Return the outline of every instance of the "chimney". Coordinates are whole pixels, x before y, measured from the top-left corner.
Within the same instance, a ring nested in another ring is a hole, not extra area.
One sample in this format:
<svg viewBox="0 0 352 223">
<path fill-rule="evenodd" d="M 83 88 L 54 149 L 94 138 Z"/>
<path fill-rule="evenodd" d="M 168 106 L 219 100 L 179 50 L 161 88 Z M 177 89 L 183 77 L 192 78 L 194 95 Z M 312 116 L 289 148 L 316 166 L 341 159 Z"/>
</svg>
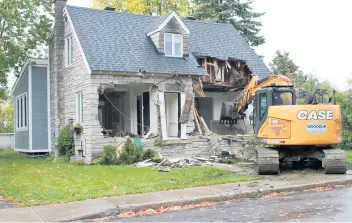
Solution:
<svg viewBox="0 0 352 223">
<path fill-rule="evenodd" d="M 116 8 L 112 6 L 108 6 L 104 8 L 104 10 L 111 11 L 115 11 L 116 9 Z"/>
<path fill-rule="evenodd" d="M 51 49 L 53 50 L 49 54 L 50 59 L 52 65 L 51 70 L 50 80 L 52 80 L 51 87 L 51 97 L 56 98 L 51 106 L 51 113 L 55 118 L 55 124 L 52 128 L 57 136 L 59 129 L 64 126 L 65 121 L 64 117 L 65 111 L 65 101 L 64 95 L 65 91 L 64 84 L 64 58 L 65 38 L 64 40 L 65 30 L 64 9 L 67 3 L 67 0 L 53 0 L 55 17 L 53 31 L 53 37 Z"/>
<path fill-rule="evenodd" d="M 193 16 L 189 16 L 185 18 L 188 20 L 195 20 L 197 19 Z"/>
</svg>

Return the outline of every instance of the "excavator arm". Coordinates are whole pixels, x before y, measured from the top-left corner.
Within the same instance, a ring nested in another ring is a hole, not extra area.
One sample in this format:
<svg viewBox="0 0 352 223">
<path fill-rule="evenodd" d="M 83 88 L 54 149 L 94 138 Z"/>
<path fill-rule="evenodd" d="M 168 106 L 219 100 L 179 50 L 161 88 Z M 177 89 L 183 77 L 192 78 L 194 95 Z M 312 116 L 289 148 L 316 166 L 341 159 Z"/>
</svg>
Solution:
<svg viewBox="0 0 352 223">
<path fill-rule="evenodd" d="M 252 101 L 257 91 L 264 87 L 273 86 L 292 86 L 293 82 L 288 77 L 281 75 L 272 75 L 265 78 L 261 80 L 260 81 L 258 76 L 253 76 L 249 83 L 245 88 L 242 93 L 237 103 L 236 103 L 234 108 L 232 109 L 234 113 L 234 117 L 237 118 L 241 116 L 246 110 L 248 106 Z"/>
</svg>

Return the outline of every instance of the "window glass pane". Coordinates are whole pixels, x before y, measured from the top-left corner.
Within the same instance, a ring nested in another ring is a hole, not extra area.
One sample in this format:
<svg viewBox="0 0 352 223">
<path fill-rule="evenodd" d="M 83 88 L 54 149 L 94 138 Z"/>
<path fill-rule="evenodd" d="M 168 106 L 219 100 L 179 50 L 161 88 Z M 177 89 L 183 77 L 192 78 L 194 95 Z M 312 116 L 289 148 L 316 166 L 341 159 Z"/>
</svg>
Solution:
<svg viewBox="0 0 352 223">
<path fill-rule="evenodd" d="M 69 39 L 66 39 L 66 56 L 65 54 L 66 58 L 66 65 L 69 65 Z"/>
<path fill-rule="evenodd" d="M 181 35 L 174 35 L 175 52 L 175 56 L 181 57 L 182 55 L 182 48 L 181 39 Z"/>
<path fill-rule="evenodd" d="M 293 103 L 292 93 L 290 92 L 274 92 L 273 95 L 273 105 L 292 105 Z"/>
<path fill-rule="evenodd" d="M 80 94 L 81 98 L 80 99 L 80 105 L 81 109 L 80 112 L 80 122 L 83 123 L 83 96 L 84 95 Z"/>
<path fill-rule="evenodd" d="M 21 122 L 20 127 L 23 127 L 23 115 L 22 111 L 23 107 L 23 101 L 21 97 L 20 102 L 20 116 Z"/>
<path fill-rule="evenodd" d="M 28 126 L 27 125 L 27 100 L 25 99 L 27 99 L 25 95 L 24 97 L 24 127 Z"/>
<path fill-rule="evenodd" d="M 170 56 L 172 55 L 172 35 L 166 34 L 165 35 L 165 55 Z"/>
<path fill-rule="evenodd" d="M 260 109 L 260 118 L 261 120 L 264 116 L 267 110 L 268 105 L 267 102 L 267 97 L 265 93 L 259 95 Z"/>
<path fill-rule="evenodd" d="M 73 63 L 72 62 L 72 35 L 69 39 L 69 64 Z"/>
<path fill-rule="evenodd" d="M 17 128 L 21 127 L 20 126 L 20 103 L 18 98 L 17 101 L 17 107 L 16 105 L 17 109 Z"/>
</svg>

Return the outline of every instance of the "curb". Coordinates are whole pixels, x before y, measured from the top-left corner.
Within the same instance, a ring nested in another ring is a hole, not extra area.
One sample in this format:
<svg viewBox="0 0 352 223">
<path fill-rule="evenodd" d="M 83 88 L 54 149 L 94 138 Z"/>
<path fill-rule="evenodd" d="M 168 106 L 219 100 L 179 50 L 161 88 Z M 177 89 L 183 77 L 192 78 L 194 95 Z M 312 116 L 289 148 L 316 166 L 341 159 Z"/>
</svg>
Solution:
<svg viewBox="0 0 352 223">
<path fill-rule="evenodd" d="M 82 214 L 81 216 L 77 216 L 73 218 L 69 218 L 58 221 L 59 222 L 69 222 L 83 220 L 83 221 L 86 220 L 98 218 L 100 218 L 112 216 L 117 216 L 120 214 L 120 210 L 117 208 L 111 208 L 104 211 L 101 211 L 96 213 Z"/>
<path fill-rule="evenodd" d="M 308 190 L 321 187 L 333 186 L 344 185 L 348 185 L 352 184 L 352 179 L 345 180 L 340 180 L 326 181 L 318 183 L 305 184 L 266 189 L 262 190 L 258 189 L 252 189 L 254 190 L 249 192 L 235 193 L 230 193 L 223 195 L 202 196 L 202 197 L 177 201 L 154 202 L 141 204 L 131 205 L 123 205 L 118 207 L 120 213 L 133 212 L 137 212 L 142 211 L 148 209 L 166 208 L 174 206 L 181 205 L 198 204 L 204 202 L 222 202 L 234 200 L 238 199 L 253 198 L 257 197 L 259 195 L 263 196 L 275 193 L 296 192 Z"/>
<path fill-rule="evenodd" d="M 219 190 L 209 194 L 205 194 L 198 196 L 192 196 L 192 198 L 185 198 L 178 200 L 174 197 L 167 198 L 163 201 L 154 201 L 154 202 L 137 198 L 138 203 L 132 204 L 128 204 L 119 205 L 120 201 L 110 201 L 102 199 L 83 201 L 81 205 L 86 205 L 88 206 L 76 212 L 68 211 L 72 206 L 69 205 L 64 208 L 61 207 L 61 211 L 65 212 L 58 216 L 54 216 L 48 215 L 44 209 L 40 210 L 40 207 L 34 207 L 24 208 L 19 213 L 17 209 L 8 209 L 0 210 L 3 214 L 1 221 L 13 222 L 17 222 L 24 218 L 31 222 L 66 222 L 91 220 L 96 218 L 113 217 L 118 217 L 120 214 L 128 212 L 137 212 L 149 209 L 168 208 L 174 206 L 197 204 L 205 202 L 218 202 L 218 203 L 243 199 L 254 199 L 274 193 L 297 192 L 323 187 L 347 186 L 352 185 L 352 177 L 351 179 L 329 180 L 320 182 L 294 185 L 290 186 L 281 186 L 274 188 L 263 189 L 253 188 L 250 189 L 245 192 L 238 192 L 232 191 L 228 192 Z M 180 197 L 185 197 L 184 195 L 191 192 L 188 191 Z M 197 190 L 197 187 L 191 189 Z"/>
</svg>

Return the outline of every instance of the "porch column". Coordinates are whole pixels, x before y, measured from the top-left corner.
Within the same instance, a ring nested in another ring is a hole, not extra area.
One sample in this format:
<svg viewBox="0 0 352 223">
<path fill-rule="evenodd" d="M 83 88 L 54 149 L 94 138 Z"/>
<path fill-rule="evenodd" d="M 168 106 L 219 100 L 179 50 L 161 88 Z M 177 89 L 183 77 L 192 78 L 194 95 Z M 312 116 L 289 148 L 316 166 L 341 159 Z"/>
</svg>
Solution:
<svg viewBox="0 0 352 223">
<path fill-rule="evenodd" d="M 155 134 L 158 133 L 158 111 L 157 107 L 158 99 L 158 89 L 156 88 L 152 88 L 149 93 L 149 97 L 150 97 L 149 101 L 150 111 L 150 131 Z"/>
<path fill-rule="evenodd" d="M 165 114 L 166 114 L 165 105 L 165 96 L 163 91 L 159 92 L 158 91 L 159 107 L 159 112 L 161 124 L 161 133 L 163 141 L 168 140 L 167 131 L 166 119 Z"/>
<path fill-rule="evenodd" d="M 187 130 L 187 126 L 186 124 L 182 124 L 181 122 L 181 139 L 187 139 L 187 135 L 186 134 Z M 183 111 L 184 106 L 186 99 L 185 93 L 184 92 L 180 92 L 180 97 L 181 107 L 181 111 Z"/>
</svg>

